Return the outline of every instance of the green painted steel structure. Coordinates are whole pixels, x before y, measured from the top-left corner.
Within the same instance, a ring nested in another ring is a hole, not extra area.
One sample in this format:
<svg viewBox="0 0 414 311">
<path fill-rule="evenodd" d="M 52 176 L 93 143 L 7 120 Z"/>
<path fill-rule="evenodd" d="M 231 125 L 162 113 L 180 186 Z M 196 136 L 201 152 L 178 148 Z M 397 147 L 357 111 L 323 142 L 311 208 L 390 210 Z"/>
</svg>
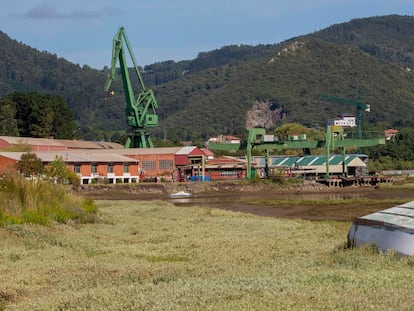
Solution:
<svg viewBox="0 0 414 311">
<path fill-rule="evenodd" d="M 354 146 L 359 147 L 367 147 L 385 144 L 385 137 L 380 135 L 377 133 L 362 133 L 362 138 L 345 138 L 343 130 L 341 127 L 334 127 L 328 126 L 326 134 L 326 139 L 322 140 L 308 141 L 309 140 L 299 141 L 294 141 L 290 140 L 286 141 L 278 141 L 268 142 L 264 140 L 266 133 L 264 128 L 253 128 L 249 130 L 247 141 L 235 144 L 225 143 L 221 143 L 209 144 L 209 149 L 214 150 L 222 150 L 226 151 L 235 150 L 246 150 L 247 168 L 246 177 L 251 180 L 252 176 L 251 163 L 253 149 L 264 151 L 266 156 L 266 162 L 265 172 L 268 173 L 267 160 L 270 150 L 302 149 L 307 150 L 319 148 L 325 148 L 325 152 L 326 158 L 329 158 L 330 152 L 336 148 L 340 148 L 343 159 L 343 174 L 345 175 L 346 170 L 345 153 L 345 148 Z M 326 162 L 327 167 L 326 174 L 329 175 L 329 161 Z"/>
<path fill-rule="evenodd" d="M 356 107 L 356 122 L 358 134 L 358 139 L 362 139 L 363 132 L 364 128 L 365 112 L 370 112 L 370 105 L 363 103 L 361 97 L 361 92 L 359 92 L 357 101 L 349 99 L 326 95 L 321 95 L 320 98 L 322 100 L 328 101 L 328 102 L 340 104 L 345 105 L 350 105 Z"/>
<path fill-rule="evenodd" d="M 139 69 L 132 49 L 123 27 L 120 27 L 113 40 L 111 70 L 104 91 L 108 91 L 112 82 L 116 77 L 116 66 L 118 59 L 120 64 L 120 71 L 122 79 L 125 96 L 126 104 L 125 112 L 128 125 L 129 125 L 128 138 L 125 145 L 126 148 L 138 148 L 155 147 L 146 128 L 158 126 L 158 116 L 156 111 L 158 104 L 151 89 L 146 88 Z M 123 41 L 125 42 L 128 52 L 133 63 L 134 69 L 139 81 L 141 90 L 136 98 L 131 83 Z"/>
</svg>

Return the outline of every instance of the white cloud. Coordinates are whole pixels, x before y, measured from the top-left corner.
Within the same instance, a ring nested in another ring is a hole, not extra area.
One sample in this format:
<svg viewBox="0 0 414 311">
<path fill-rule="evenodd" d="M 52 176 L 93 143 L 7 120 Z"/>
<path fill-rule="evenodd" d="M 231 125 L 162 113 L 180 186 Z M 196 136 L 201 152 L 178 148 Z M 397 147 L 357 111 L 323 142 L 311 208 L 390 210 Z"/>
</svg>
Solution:
<svg viewBox="0 0 414 311">
<path fill-rule="evenodd" d="M 104 16 L 112 16 L 116 15 L 120 13 L 120 11 L 107 6 L 100 10 L 89 10 L 78 8 L 72 10 L 64 11 L 59 11 L 53 6 L 47 3 L 43 3 L 31 9 L 24 14 L 26 17 L 33 18 L 46 19 L 53 18 L 76 19 L 95 19 L 100 18 Z"/>
</svg>

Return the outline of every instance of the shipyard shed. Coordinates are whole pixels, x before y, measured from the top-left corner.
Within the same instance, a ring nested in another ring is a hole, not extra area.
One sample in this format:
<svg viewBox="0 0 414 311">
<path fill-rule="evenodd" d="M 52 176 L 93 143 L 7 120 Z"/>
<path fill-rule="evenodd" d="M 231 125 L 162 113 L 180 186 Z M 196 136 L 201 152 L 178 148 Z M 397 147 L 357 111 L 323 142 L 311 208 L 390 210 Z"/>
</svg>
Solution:
<svg viewBox="0 0 414 311">
<path fill-rule="evenodd" d="M 302 174 L 318 176 L 326 174 L 327 159 L 325 155 L 314 155 L 310 156 L 287 156 L 273 157 L 269 169 L 283 170 L 288 174 L 304 175 Z M 368 156 L 361 154 L 353 154 L 345 155 L 345 159 L 341 154 L 330 155 L 329 160 L 329 174 L 342 174 L 345 165 L 345 170 L 348 176 L 359 176 L 367 174 L 368 164 Z"/>
</svg>

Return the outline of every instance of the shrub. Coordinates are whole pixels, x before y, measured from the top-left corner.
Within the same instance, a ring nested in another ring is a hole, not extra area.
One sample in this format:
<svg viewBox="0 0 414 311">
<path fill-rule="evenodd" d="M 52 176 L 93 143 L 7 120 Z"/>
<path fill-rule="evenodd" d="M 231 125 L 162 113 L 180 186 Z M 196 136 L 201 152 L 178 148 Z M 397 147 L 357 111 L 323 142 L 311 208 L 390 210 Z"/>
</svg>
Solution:
<svg viewBox="0 0 414 311">
<path fill-rule="evenodd" d="M 53 221 L 61 223 L 66 223 L 70 220 L 83 223 L 95 221 L 97 209 L 93 200 L 89 199 L 85 200 L 68 192 L 68 187 L 61 185 L 57 185 L 48 181 L 32 180 L 28 180 L 18 175 L 6 175 L 0 182 L 0 226 L 9 223 L 33 223 L 45 225 Z"/>
</svg>

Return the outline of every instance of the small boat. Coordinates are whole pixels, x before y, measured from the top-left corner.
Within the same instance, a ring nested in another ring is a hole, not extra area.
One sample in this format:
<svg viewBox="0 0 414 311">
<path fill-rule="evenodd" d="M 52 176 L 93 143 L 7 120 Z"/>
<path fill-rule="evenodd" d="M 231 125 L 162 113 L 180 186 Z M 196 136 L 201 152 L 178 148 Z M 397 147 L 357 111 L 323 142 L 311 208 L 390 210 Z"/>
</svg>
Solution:
<svg viewBox="0 0 414 311">
<path fill-rule="evenodd" d="M 414 255 L 414 201 L 400 205 L 378 212 L 357 218 L 352 224 L 348 234 L 348 245 L 351 247 L 357 247 L 366 244 L 374 244 L 379 251 L 394 250 L 398 255 L 409 256 Z"/>
<path fill-rule="evenodd" d="M 192 196 L 192 194 L 184 191 L 178 191 L 178 192 L 170 194 L 170 197 L 173 198 L 187 198 Z"/>
</svg>

